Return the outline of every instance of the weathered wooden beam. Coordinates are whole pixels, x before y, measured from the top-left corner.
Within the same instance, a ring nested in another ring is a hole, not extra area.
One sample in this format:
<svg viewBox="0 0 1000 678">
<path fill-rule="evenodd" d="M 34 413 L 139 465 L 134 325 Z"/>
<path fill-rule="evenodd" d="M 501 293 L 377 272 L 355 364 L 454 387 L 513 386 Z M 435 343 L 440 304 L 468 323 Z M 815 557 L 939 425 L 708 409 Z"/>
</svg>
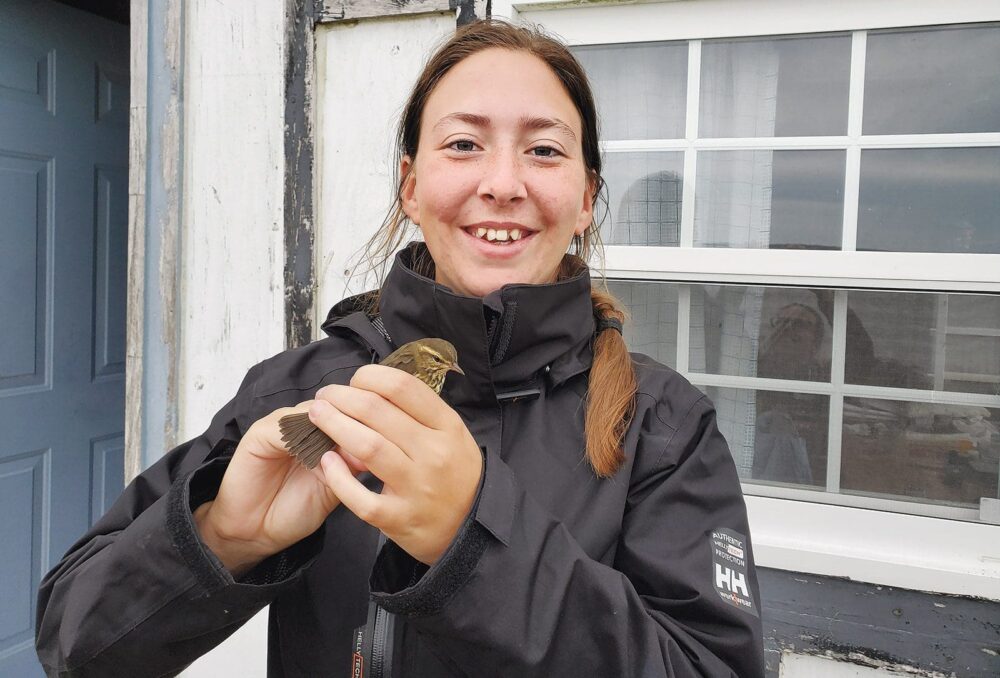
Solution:
<svg viewBox="0 0 1000 678">
<path fill-rule="evenodd" d="M 286 0 L 284 91 L 284 138 L 285 170 L 283 215 L 285 260 L 284 272 L 285 324 L 285 347 L 292 348 L 312 342 L 316 282 L 314 249 L 313 164 L 314 158 L 313 109 L 314 37 L 314 6 L 312 0 Z"/>
<path fill-rule="evenodd" d="M 130 95 L 128 243 L 126 337 L 125 457 L 124 476 L 127 483 L 142 471 L 141 443 L 142 439 L 142 376 L 144 311 L 143 302 L 144 287 L 145 209 L 146 186 L 147 106 L 147 38 L 148 34 L 147 7 L 145 0 L 132 0 L 130 28 Z"/>
<path fill-rule="evenodd" d="M 473 0 L 318 0 L 316 19 L 317 23 L 340 22 L 385 17 L 447 12 L 459 9 L 460 5 L 472 4 Z"/>
</svg>

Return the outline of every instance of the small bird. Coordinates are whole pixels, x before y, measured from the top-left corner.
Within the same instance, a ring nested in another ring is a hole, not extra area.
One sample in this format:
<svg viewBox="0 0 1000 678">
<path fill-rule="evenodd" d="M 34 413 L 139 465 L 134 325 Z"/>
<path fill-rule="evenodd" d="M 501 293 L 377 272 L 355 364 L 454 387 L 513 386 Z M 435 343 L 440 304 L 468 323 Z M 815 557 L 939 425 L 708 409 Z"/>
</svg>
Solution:
<svg viewBox="0 0 1000 678">
<path fill-rule="evenodd" d="M 438 338 L 425 338 L 405 344 L 386 357 L 380 364 L 400 369 L 417 377 L 431 388 L 435 393 L 440 394 L 447 372 L 452 371 L 465 375 L 457 362 L 457 352 L 454 346 L 446 340 Z M 298 413 L 283 416 L 279 420 L 279 430 L 290 454 L 295 457 L 308 469 L 316 468 L 323 454 L 334 447 L 334 442 L 310 421 L 307 413 Z"/>
</svg>

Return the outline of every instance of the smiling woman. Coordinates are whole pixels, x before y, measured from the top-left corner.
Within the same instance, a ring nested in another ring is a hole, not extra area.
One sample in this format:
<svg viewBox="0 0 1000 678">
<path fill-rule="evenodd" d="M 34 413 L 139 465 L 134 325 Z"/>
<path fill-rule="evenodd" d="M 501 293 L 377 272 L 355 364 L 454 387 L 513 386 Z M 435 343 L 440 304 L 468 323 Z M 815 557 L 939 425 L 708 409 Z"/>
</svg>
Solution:
<svg viewBox="0 0 1000 678">
<path fill-rule="evenodd" d="M 563 45 L 533 29 L 486 20 L 461 29 L 430 58 L 406 105 L 399 132 L 397 199 L 369 253 L 376 265 L 400 246 L 411 223 L 425 236 L 400 250 L 379 289 L 336 304 L 323 328 L 330 337 L 257 364 L 203 435 L 175 449 L 128 487 L 125 497 L 77 545 L 42 583 L 38 651 L 51 673 L 160 675 L 177 671 L 270 602 L 269 674 L 279 676 L 347 675 L 390 676 L 763 676 L 759 594 L 739 478 L 709 401 L 683 378 L 646 356 L 628 354 L 621 336 L 623 315 L 611 295 L 592 287 L 587 260 L 595 244 L 594 204 L 602 184 L 594 100 L 580 65 Z M 459 363 L 438 394 L 411 374 L 374 363 L 401 346 L 432 336 L 451 342 Z M 278 421 L 301 412 L 337 445 L 310 470 L 287 453 Z"/>
<path fill-rule="evenodd" d="M 419 226 L 436 265 L 436 280 L 465 295 L 483 296 L 507 283 L 553 283 L 563 257 L 573 237 L 581 237 L 592 222 L 595 182 L 583 161 L 581 117 L 553 70 L 541 59 L 530 53 L 491 48 L 470 56 L 450 70 L 433 91 L 425 105 L 417 151 L 402 158 L 402 205 L 409 219 Z"/>
</svg>

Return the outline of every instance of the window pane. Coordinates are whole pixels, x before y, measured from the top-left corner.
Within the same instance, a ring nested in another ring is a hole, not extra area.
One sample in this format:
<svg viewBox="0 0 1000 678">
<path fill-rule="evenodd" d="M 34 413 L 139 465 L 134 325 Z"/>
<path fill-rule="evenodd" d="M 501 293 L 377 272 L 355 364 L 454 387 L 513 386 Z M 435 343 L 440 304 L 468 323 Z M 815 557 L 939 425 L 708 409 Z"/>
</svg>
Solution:
<svg viewBox="0 0 1000 678">
<path fill-rule="evenodd" d="M 1000 296 L 943 294 L 874 292 L 850 292 L 848 298 L 845 376 L 847 382 L 866 385 L 967 392 L 1000 395 Z"/>
<path fill-rule="evenodd" d="M 862 151 L 861 164 L 857 250 L 872 251 L 952 252 L 1000 253 L 1000 148 L 974 147 L 966 148 L 893 149 Z"/>
<path fill-rule="evenodd" d="M 926 29 L 873 33 L 868 34 L 864 102 L 863 130 L 865 134 L 1000 132 L 1000 38 L 1000 25 Z"/>
<path fill-rule="evenodd" d="M 842 491 L 917 500 L 926 503 L 946 503 L 978 508 L 980 497 L 998 497 L 998 470 L 1000 466 L 1000 409 L 861 398 L 845 398 L 841 482 Z"/>
<path fill-rule="evenodd" d="M 676 346 L 678 309 L 677 302 L 677 286 L 669 283 L 629 281 L 608 281 L 608 287 L 612 294 L 626 306 L 630 316 L 624 326 L 624 338 L 630 350 L 645 354 L 662 363 L 672 367 L 676 367 Z"/>
<path fill-rule="evenodd" d="M 831 328 L 833 291 L 790 288 L 692 285 L 689 371 L 725 375 L 818 381 L 826 382 L 830 380 Z"/>
<path fill-rule="evenodd" d="M 597 217 L 602 226 L 602 239 L 608 245 L 639 245 L 678 246 L 679 240 L 683 178 L 683 152 L 663 152 L 641 153 L 605 153 L 603 174 L 607 184 L 609 208 L 598 207 Z"/>
<path fill-rule="evenodd" d="M 694 242 L 695 246 L 755 248 L 839 249 L 841 245 L 845 172 L 845 152 L 840 150 L 748 150 L 744 151 L 707 151 L 698 153 L 695 207 Z"/>
<path fill-rule="evenodd" d="M 851 50 L 849 35 L 771 39 L 706 41 L 702 47 L 702 63 L 699 134 L 703 137 L 760 137 L 846 134 Z"/>
<path fill-rule="evenodd" d="M 687 64 L 687 43 L 648 43 L 644 44 L 576 47 L 572 50 L 585 69 L 594 91 L 601 125 L 601 137 L 605 140 L 628 139 L 675 139 L 684 137 L 686 108 Z"/>
<path fill-rule="evenodd" d="M 719 428 L 728 442 L 741 478 L 768 484 L 788 484 L 825 487 L 826 474 L 829 400 L 827 396 L 770 391 L 706 387 L 705 391 L 716 407 Z"/>
</svg>

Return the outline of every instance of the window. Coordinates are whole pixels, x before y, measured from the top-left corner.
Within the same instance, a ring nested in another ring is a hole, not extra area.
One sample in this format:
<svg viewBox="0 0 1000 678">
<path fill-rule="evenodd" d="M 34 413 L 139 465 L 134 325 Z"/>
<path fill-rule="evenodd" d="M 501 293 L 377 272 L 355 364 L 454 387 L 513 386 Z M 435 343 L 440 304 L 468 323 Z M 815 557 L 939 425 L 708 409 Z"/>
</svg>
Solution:
<svg viewBox="0 0 1000 678">
<path fill-rule="evenodd" d="M 962 1 L 918 15 L 905 3 L 822 3 L 741 2 L 702 0 L 695 2 L 551 9 L 543 3 L 522 7 L 524 15 L 567 38 L 589 74 L 600 110 L 608 203 L 602 214 L 610 287 L 632 312 L 626 338 L 632 347 L 674 367 L 713 398 L 748 496 L 757 542 L 765 541 L 765 564 L 934 590 L 997 596 L 995 578 L 1000 574 L 997 527 L 983 523 L 984 508 L 1000 497 L 1000 75 L 1000 15 L 987 16 L 980 4 Z M 918 555 L 929 529 L 941 546 L 954 536 L 954 561 Z M 966 583 L 951 588 L 933 575 L 952 570 Z M 889 560 L 925 574 L 909 578 L 883 566 Z M 839 523 L 863 517 L 872 534 Z M 822 551 L 840 562 L 829 567 L 813 556 Z M 844 568 L 846 558 L 863 564 Z"/>
</svg>

